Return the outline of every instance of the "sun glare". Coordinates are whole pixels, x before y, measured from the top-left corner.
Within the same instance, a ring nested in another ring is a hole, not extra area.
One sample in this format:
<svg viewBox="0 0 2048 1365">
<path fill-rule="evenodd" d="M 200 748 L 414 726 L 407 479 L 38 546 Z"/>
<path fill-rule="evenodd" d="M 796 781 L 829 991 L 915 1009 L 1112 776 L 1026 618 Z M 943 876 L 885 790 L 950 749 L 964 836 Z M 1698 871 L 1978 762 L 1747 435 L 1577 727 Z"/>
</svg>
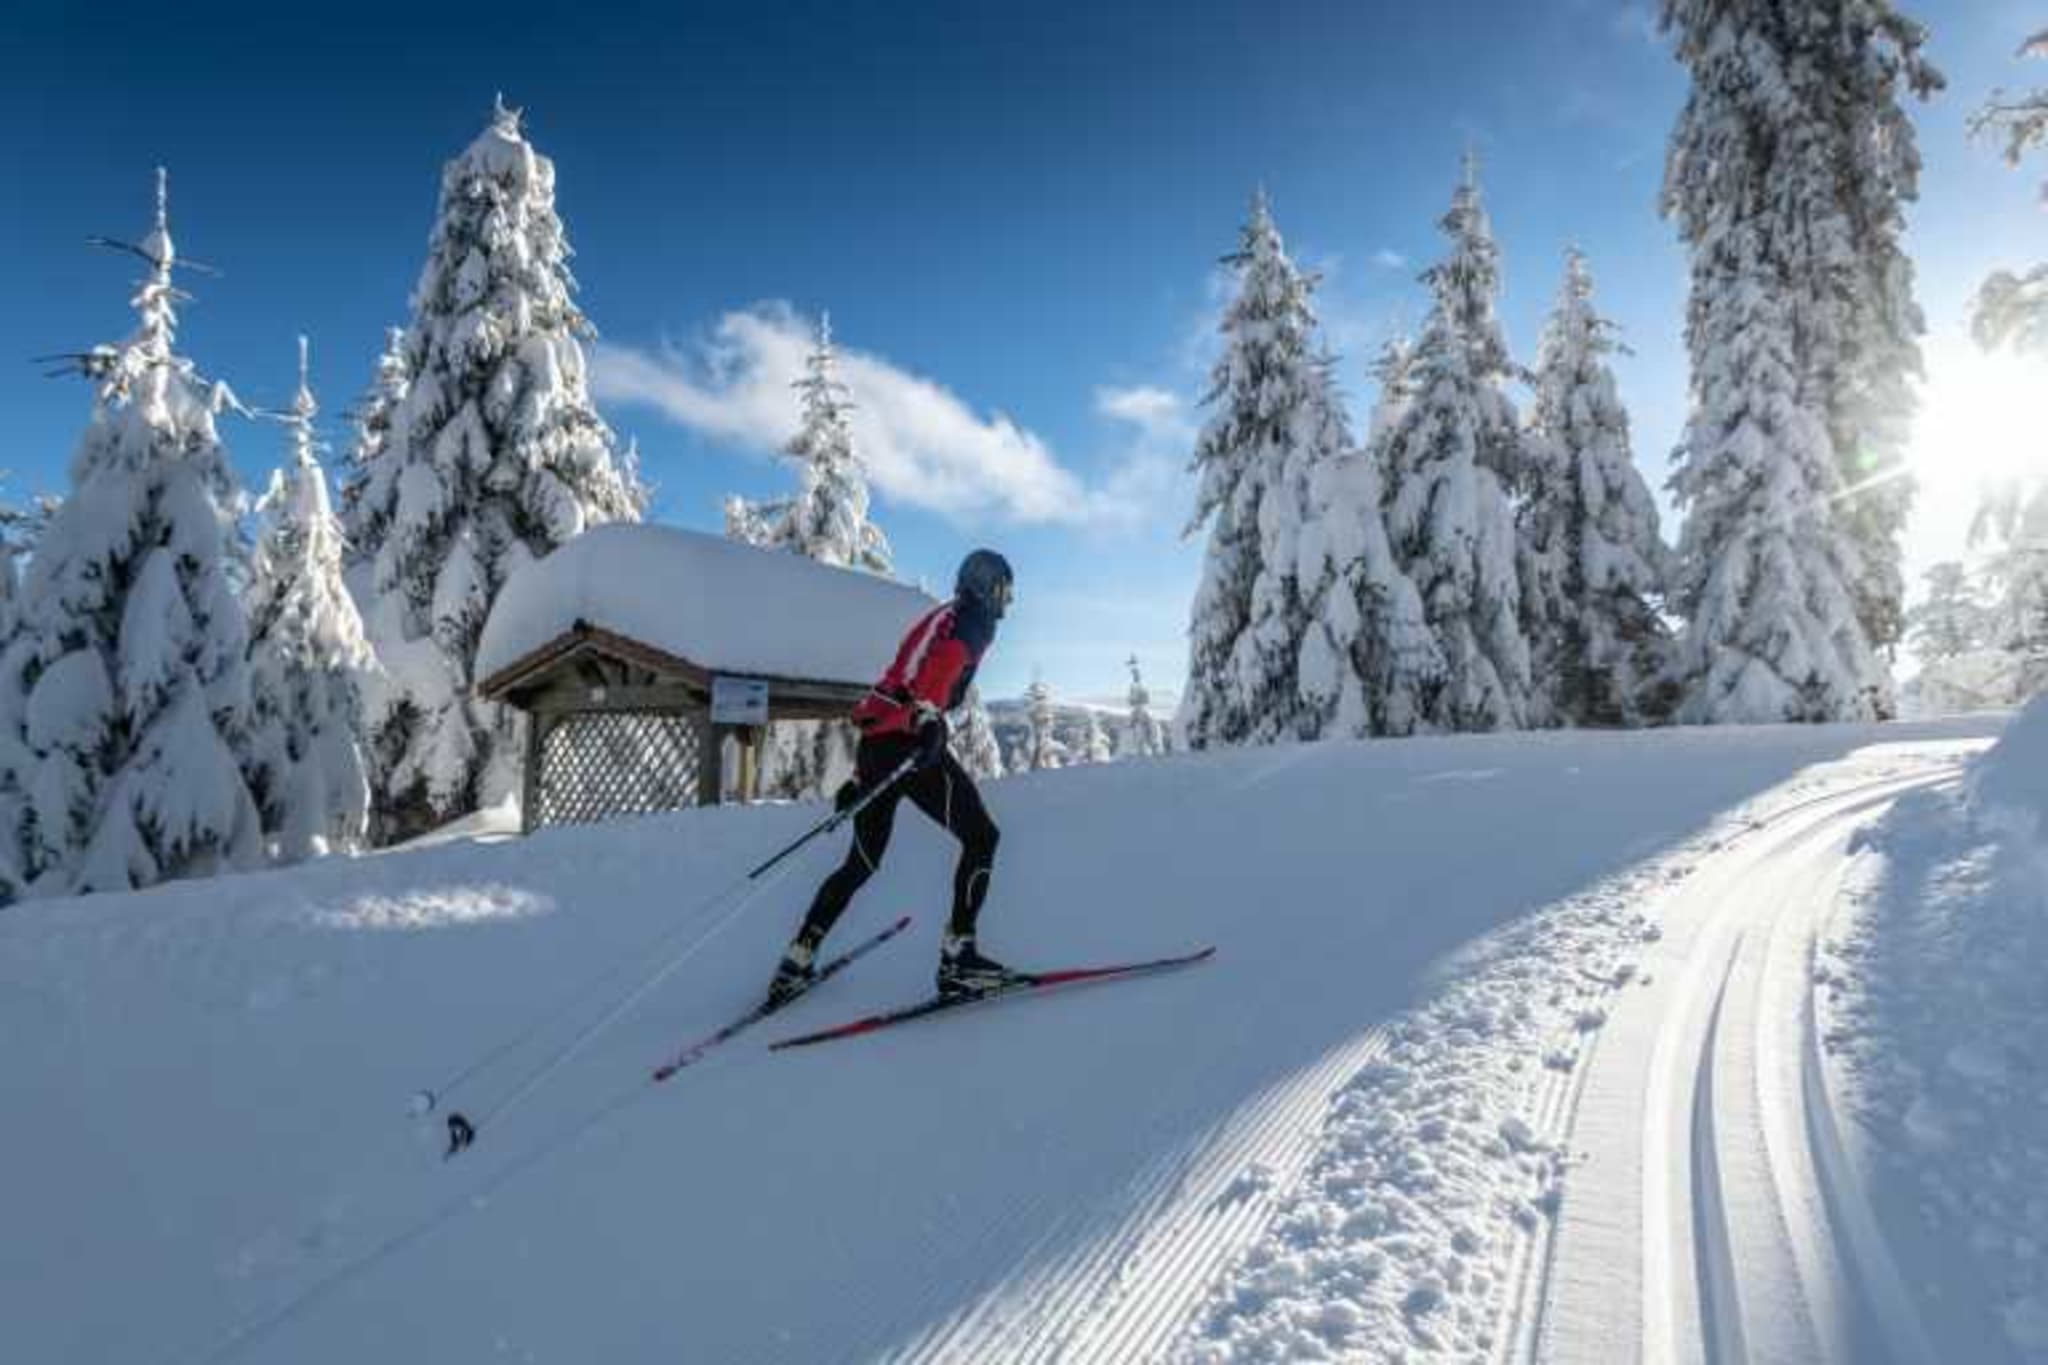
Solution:
<svg viewBox="0 0 2048 1365">
<path fill-rule="evenodd" d="M 1918 484 L 1914 507 L 1905 534 L 1908 582 L 1914 588 L 1927 568 L 1940 560 L 1966 560 L 1972 555 L 1968 534 L 1986 486 L 2048 467 L 2048 453 L 2039 436 L 2044 378 L 2041 360 L 2005 352 L 1986 353 L 1962 334 L 1933 338 L 1926 350 L 1927 375 L 1909 454 L 1909 467 Z"/>
<path fill-rule="evenodd" d="M 1973 496 L 1984 483 L 2015 477 L 2040 466 L 2044 458 L 2039 429 L 2045 375 L 2040 361 L 2005 351 L 1987 353 L 1965 342 L 1929 348 L 1928 373 L 1910 456 L 1913 471 L 1926 491 L 1955 484 Z"/>
</svg>

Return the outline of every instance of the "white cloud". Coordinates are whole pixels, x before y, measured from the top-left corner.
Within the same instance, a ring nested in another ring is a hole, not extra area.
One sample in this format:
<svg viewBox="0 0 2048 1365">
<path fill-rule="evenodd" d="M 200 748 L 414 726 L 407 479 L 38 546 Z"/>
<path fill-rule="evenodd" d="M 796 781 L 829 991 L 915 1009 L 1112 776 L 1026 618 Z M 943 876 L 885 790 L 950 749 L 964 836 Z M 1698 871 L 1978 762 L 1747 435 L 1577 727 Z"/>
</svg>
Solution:
<svg viewBox="0 0 2048 1365">
<path fill-rule="evenodd" d="M 853 431 L 876 490 L 889 499 L 958 519 L 992 516 L 1017 522 L 1078 524 L 1128 519 L 1139 512 L 1122 486 L 1127 471 L 1118 471 L 1104 487 L 1092 488 L 1064 466 L 1041 438 L 999 412 L 982 415 L 945 387 L 865 351 L 840 349 L 840 374 L 853 393 Z M 665 347 L 660 354 L 601 342 L 592 351 L 592 390 L 601 399 L 652 406 L 683 426 L 711 437 L 760 451 L 778 450 L 794 431 L 798 414 L 792 388 L 812 343 L 812 323 L 784 305 L 766 305 L 724 314 L 708 337 L 687 348 Z"/>
<path fill-rule="evenodd" d="M 1409 258 L 1397 250 L 1383 247 L 1375 252 L 1372 258 L 1375 265 L 1387 270 L 1402 270 L 1409 266 Z"/>
<path fill-rule="evenodd" d="M 1147 436 L 1163 439 L 1179 439 L 1192 433 L 1181 396 L 1156 386 L 1138 386 L 1129 388 L 1101 387 L 1096 390 L 1096 409 L 1102 415 L 1134 426 Z"/>
<path fill-rule="evenodd" d="M 1130 444 L 1118 458 L 1104 488 L 1108 496 L 1119 505 L 1143 509 L 1169 520 L 1182 514 L 1191 495 L 1185 484 L 1186 462 L 1198 431 L 1182 396 L 1154 384 L 1129 387 L 1099 386 L 1095 396 L 1096 413 L 1133 430 Z"/>
</svg>

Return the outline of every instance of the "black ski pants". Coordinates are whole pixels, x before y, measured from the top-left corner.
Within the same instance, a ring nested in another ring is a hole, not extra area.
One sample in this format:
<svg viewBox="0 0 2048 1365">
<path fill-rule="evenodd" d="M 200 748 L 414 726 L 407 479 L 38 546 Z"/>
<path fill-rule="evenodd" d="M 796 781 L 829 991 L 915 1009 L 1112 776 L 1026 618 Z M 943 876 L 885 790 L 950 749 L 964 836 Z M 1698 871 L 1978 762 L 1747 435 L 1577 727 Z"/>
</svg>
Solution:
<svg viewBox="0 0 2048 1365">
<path fill-rule="evenodd" d="M 824 939 L 859 889 L 879 867 L 890 840 L 898 805 L 904 798 L 959 839 L 961 850 L 955 873 L 949 930 L 956 935 L 972 935 L 986 894 L 999 834 L 971 778 L 950 752 L 944 752 L 934 765 L 909 773 L 859 812 L 852 822 L 853 842 L 845 860 L 819 887 L 801 933 L 814 944 Z M 856 751 L 856 778 L 863 792 L 880 782 L 918 748 L 915 735 L 864 736 Z"/>
</svg>

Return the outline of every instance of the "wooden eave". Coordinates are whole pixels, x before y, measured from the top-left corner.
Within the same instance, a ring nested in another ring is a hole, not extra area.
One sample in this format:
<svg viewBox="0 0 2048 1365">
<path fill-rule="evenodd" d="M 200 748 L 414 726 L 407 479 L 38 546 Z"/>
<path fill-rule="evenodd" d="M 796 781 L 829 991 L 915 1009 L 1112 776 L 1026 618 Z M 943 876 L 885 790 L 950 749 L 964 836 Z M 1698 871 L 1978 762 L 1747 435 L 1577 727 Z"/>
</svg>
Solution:
<svg viewBox="0 0 2048 1365">
<path fill-rule="evenodd" d="M 521 699 L 568 678 L 578 659 L 593 655 L 625 663 L 669 682 L 681 684 L 708 700 L 714 669 L 580 619 L 558 636 L 494 672 L 477 686 L 480 697 L 521 707 Z M 739 675 L 763 679 L 770 684 L 771 711 L 787 718 L 827 718 L 841 713 L 869 690 L 865 685 L 749 673 Z"/>
</svg>

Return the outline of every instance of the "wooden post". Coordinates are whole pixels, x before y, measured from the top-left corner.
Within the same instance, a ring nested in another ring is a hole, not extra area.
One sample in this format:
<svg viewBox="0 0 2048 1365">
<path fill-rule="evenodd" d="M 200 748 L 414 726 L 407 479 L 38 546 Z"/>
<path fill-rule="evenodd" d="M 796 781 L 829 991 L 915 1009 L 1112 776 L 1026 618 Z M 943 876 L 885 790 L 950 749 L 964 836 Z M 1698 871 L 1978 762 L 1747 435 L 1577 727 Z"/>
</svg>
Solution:
<svg viewBox="0 0 2048 1365">
<path fill-rule="evenodd" d="M 537 828 L 541 806 L 543 753 L 546 734 L 554 720 L 549 712 L 535 711 L 525 715 L 525 737 L 522 760 L 521 835 L 530 834 Z"/>
<path fill-rule="evenodd" d="M 743 804 L 751 804 L 758 800 L 759 790 L 760 746 L 762 727 L 748 726 L 739 731 L 741 751 L 740 798 Z"/>
<path fill-rule="evenodd" d="M 723 770 L 722 759 L 722 735 L 719 727 L 710 722 L 708 707 L 698 717 L 699 759 L 697 802 L 700 806 L 712 806 L 720 803 Z"/>
</svg>

